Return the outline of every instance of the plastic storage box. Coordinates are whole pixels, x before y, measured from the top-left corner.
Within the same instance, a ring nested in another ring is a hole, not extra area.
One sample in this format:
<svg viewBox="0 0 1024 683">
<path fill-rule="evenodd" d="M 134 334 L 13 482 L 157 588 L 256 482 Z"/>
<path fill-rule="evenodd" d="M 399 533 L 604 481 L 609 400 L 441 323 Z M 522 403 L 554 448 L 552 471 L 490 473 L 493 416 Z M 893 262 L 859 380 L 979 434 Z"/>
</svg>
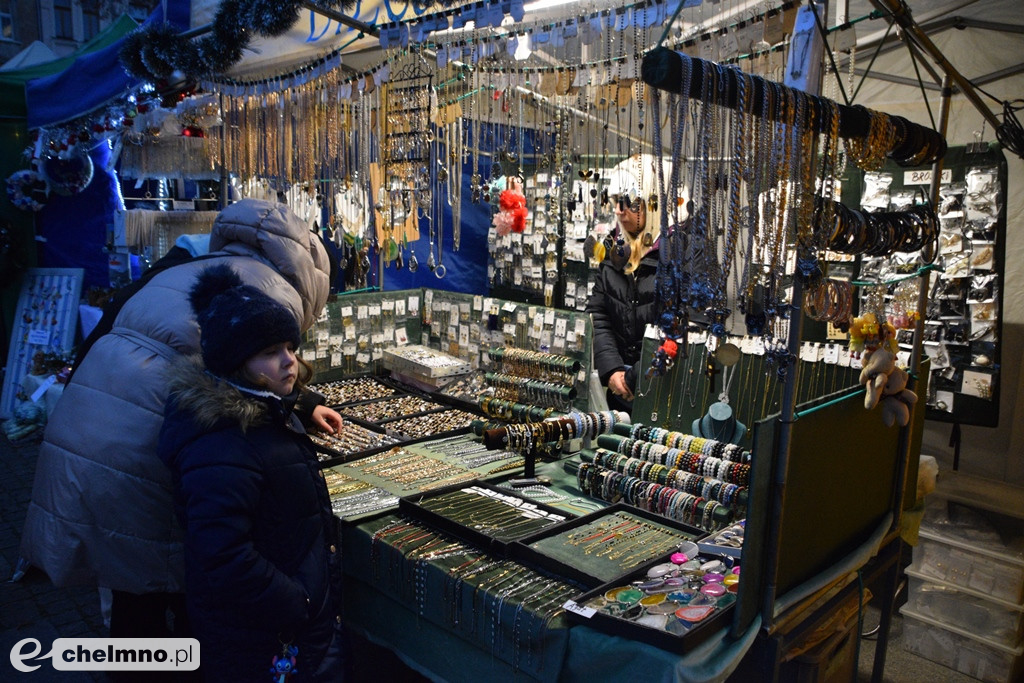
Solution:
<svg viewBox="0 0 1024 683">
<path fill-rule="evenodd" d="M 1007 551 L 1000 551 L 988 546 L 974 545 L 960 539 L 942 535 L 930 529 L 922 528 L 919 533 L 919 544 L 914 554 L 915 564 L 921 576 L 933 580 L 940 580 L 998 600 L 1019 604 L 1024 600 L 1024 557 Z"/>
<path fill-rule="evenodd" d="M 1021 631 L 1024 624 L 1024 605 L 998 600 L 965 588 L 929 577 L 921 573 L 914 564 L 906 569 L 909 590 L 907 605 L 913 612 L 942 623 L 953 625 L 981 637 L 1009 647 L 1016 647 L 1021 642 Z"/>
<path fill-rule="evenodd" d="M 1024 646 L 1012 648 L 978 636 L 946 623 L 942 623 L 913 611 L 908 604 L 899 609 L 903 617 L 904 647 L 908 651 L 977 679 L 991 683 L 1013 683 L 1021 680 L 1021 656 L 1024 651 Z"/>
</svg>

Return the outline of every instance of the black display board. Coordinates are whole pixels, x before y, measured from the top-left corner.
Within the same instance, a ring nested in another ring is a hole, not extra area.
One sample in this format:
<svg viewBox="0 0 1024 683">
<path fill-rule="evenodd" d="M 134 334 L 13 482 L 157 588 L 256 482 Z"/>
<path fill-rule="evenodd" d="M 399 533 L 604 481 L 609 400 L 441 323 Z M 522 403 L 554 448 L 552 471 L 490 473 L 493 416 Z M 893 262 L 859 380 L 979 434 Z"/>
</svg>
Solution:
<svg viewBox="0 0 1024 683">
<path fill-rule="evenodd" d="M 929 299 L 924 325 L 923 352 L 932 360 L 928 394 L 923 396 L 930 420 L 991 427 L 998 426 L 1006 227 L 1007 164 L 1002 149 L 993 143 L 951 147 L 944 158 L 939 203 L 935 208 L 940 224 L 937 270 L 930 274 Z M 911 199 L 915 204 L 927 201 L 931 168 L 904 169 L 889 161 L 874 177 L 855 169 L 842 181 L 843 204 L 868 210 L 898 210 L 901 203 Z M 898 254 L 888 259 L 868 259 L 857 262 L 858 280 L 888 282 L 891 297 L 903 272 L 912 271 L 920 264 L 909 255 Z M 899 337 L 903 350 L 910 350 L 913 338 L 908 331 Z"/>
</svg>

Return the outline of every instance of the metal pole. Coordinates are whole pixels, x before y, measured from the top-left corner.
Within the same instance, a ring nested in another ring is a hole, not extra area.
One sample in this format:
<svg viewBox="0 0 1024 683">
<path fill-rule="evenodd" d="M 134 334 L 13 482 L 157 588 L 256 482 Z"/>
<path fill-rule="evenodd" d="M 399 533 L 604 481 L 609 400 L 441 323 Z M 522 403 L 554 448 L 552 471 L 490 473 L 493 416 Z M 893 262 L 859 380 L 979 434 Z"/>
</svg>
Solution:
<svg viewBox="0 0 1024 683">
<path fill-rule="evenodd" d="M 996 130 L 1000 127 L 1001 123 L 981 99 L 975 90 L 973 84 L 958 72 L 910 15 L 905 2 L 892 0 L 871 0 L 873 5 L 890 13 L 895 21 L 907 32 L 924 51 L 928 52 L 948 76 L 953 80 L 964 95 Z"/>
<path fill-rule="evenodd" d="M 372 36 L 379 36 L 379 30 L 374 26 L 350 17 L 330 8 L 321 7 L 310 2 L 302 2 L 302 7 L 312 12 L 328 18 Z"/>
</svg>

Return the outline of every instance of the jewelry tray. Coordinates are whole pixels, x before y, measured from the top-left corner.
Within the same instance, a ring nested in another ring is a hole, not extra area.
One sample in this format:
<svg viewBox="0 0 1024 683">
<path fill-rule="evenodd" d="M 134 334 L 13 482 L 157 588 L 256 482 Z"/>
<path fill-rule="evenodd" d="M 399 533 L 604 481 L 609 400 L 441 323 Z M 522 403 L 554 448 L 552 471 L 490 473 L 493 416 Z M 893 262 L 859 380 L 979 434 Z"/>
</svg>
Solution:
<svg viewBox="0 0 1024 683">
<path fill-rule="evenodd" d="M 706 536 L 705 531 L 620 502 L 589 514 L 579 517 L 520 540 L 512 547 L 512 556 L 519 561 L 541 567 L 554 574 L 572 579 L 584 585 L 601 585 L 633 571 L 633 567 L 623 568 L 589 555 L 577 548 L 554 543 L 553 539 L 574 529 L 616 515 L 623 515 L 641 520 L 656 527 L 670 531 L 678 537 L 680 543 L 687 541 L 696 542 Z M 650 557 L 639 562 L 646 566 Z"/>
<path fill-rule="evenodd" d="M 514 491 L 497 487 L 480 480 L 476 480 L 399 498 L 399 513 L 418 520 L 476 547 L 501 557 L 509 557 L 512 546 L 517 539 L 537 532 L 537 524 L 517 533 L 513 533 L 503 536 L 493 535 L 450 519 L 437 511 L 429 509 L 422 503 L 462 490 L 471 490 L 482 497 L 487 496 L 501 501 L 508 505 L 550 520 L 552 525 L 547 529 L 556 528 L 574 516 L 570 513 L 516 494 Z M 594 585 L 592 580 L 587 585 Z"/>
<path fill-rule="evenodd" d="M 341 451 L 326 443 L 322 443 L 312 436 L 310 438 L 314 441 L 318 454 L 322 454 L 326 457 L 320 461 L 322 467 L 328 467 L 337 464 L 358 459 L 384 451 L 403 443 L 402 439 L 392 434 L 388 434 L 379 426 L 353 419 L 347 419 L 346 421 L 374 434 L 392 441 L 360 450 Z M 328 442 L 332 441 L 332 436 L 328 435 L 320 438 Z"/>
<path fill-rule="evenodd" d="M 671 652 L 684 653 L 694 649 L 719 630 L 728 626 L 736 601 L 732 600 L 727 606 L 719 608 L 705 618 L 680 632 L 676 633 L 585 607 L 586 603 L 619 587 L 625 587 L 645 579 L 647 570 L 656 565 L 669 562 L 670 555 L 654 560 L 631 572 L 584 593 L 566 604 L 566 616 L 572 621 L 604 632 L 647 643 Z M 701 551 L 699 557 L 703 559 L 728 559 Z M 674 614 L 669 614 L 667 619 L 679 622 Z"/>
</svg>

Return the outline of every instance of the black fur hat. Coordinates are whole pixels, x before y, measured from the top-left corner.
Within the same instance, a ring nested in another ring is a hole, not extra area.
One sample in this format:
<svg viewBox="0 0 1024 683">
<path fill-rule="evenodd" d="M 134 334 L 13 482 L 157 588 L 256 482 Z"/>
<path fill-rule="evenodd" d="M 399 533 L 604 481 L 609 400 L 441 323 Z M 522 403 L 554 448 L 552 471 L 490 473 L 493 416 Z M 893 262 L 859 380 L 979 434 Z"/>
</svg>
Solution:
<svg viewBox="0 0 1024 683">
<path fill-rule="evenodd" d="M 202 356 L 207 369 L 216 375 L 229 376 L 238 370 L 251 356 L 265 348 L 281 342 L 292 342 L 297 348 L 302 340 L 296 317 L 285 307 L 255 287 L 244 284 L 238 275 L 225 263 L 204 269 L 198 276 L 189 293 L 189 300 L 200 326 Z"/>
</svg>

